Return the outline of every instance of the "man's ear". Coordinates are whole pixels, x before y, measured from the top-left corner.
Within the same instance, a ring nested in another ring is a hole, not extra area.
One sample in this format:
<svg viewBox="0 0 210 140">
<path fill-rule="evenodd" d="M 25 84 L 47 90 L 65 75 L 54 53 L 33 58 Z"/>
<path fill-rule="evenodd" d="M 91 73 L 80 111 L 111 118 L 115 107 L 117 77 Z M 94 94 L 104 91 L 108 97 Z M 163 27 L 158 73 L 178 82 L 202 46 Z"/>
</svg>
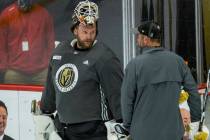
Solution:
<svg viewBox="0 0 210 140">
<path fill-rule="evenodd" d="M 149 45 L 148 44 L 150 40 L 151 39 L 146 36 L 144 36 L 143 41 L 145 45 Z"/>
<path fill-rule="evenodd" d="M 77 26 L 73 31 L 74 35 L 77 35 L 78 29 L 77 31 Z"/>
</svg>

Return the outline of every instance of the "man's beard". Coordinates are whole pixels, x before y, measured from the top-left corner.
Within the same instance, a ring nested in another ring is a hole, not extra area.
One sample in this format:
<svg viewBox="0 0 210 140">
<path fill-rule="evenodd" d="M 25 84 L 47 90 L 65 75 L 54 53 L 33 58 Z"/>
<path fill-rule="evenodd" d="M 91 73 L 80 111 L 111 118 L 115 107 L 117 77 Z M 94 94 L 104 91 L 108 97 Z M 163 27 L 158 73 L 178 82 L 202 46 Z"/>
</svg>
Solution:
<svg viewBox="0 0 210 140">
<path fill-rule="evenodd" d="M 77 43 L 79 48 L 83 49 L 87 49 L 92 47 L 93 46 L 94 40 L 90 40 L 82 41 L 79 39 L 77 39 Z"/>
</svg>

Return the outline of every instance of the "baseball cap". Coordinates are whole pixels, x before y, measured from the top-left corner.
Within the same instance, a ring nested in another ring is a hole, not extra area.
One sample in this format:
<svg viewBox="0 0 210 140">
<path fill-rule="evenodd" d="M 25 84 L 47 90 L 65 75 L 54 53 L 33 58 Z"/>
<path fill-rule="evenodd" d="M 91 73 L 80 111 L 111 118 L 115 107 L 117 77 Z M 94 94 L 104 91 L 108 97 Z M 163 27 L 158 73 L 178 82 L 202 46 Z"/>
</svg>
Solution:
<svg viewBox="0 0 210 140">
<path fill-rule="evenodd" d="M 138 33 L 148 36 L 149 38 L 156 39 L 160 39 L 161 35 L 161 31 L 160 26 L 159 24 L 153 21 L 146 21 L 144 22 L 143 22 L 137 27 Z"/>
</svg>

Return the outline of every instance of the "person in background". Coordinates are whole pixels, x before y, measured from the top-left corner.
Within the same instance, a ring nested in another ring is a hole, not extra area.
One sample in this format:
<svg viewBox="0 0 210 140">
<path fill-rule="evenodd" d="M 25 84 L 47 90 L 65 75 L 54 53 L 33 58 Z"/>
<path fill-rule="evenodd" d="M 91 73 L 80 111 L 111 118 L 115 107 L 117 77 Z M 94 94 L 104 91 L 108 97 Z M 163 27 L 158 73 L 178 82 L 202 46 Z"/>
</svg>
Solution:
<svg viewBox="0 0 210 140">
<path fill-rule="evenodd" d="M 0 0 L 0 14 L 3 10 L 4 9 L 15 1 L 17 0 Z"/>
<path fill-rule="evenodd" d="M 14 2 L 16 0 L 0 0 L 0 13 L 8 6 Z M 0 82 L 1 84 L 4 80 L 4 75 L 1 71 L 0 73 Z"/>
<path fill-rule="evenodd" d="M 107 130 L 105 125 L 105 121 L 114 120 L 117 122 L 122 122 L 120 102 L 120 91 L 123 75 L 121 63 L 114 53 L 103 43 L 95 39 L 98 32 L 98 5 L 87 0 L 79 2 L 74 11 L 72 18 L 73 23 L 71 29 L 75 39 L 63 42 L 58 45 L 53 52 L 48 69 L 48 75 L 45 89 L 42 95 L 40 106 L 43 113 L 49 114 L 57 111 L 57 115 L 60 126 L 58 129 L 63 140 L 107 140 Z"/>
<path fill-rule="evenodd" d="M 161 31 L 160 27 L 156 22 L 150 21 L 145 21 L 138 28 L 137 43 L 141 50 L 141 55 L 130 61 L 126 68 L 121 90 L 121 100 L 123 123 L 124 127 L 128 129 L 131 135 L 132 140 L 181 140 L 184 135 L 184 127 L 183 123 L 188 123 L 189 125 L 190 120 L 182 120 L 182 116 L 188 116 L 184 110 L 180 112 L 179 103 L 179 99 L 182 85 L 185 91 L 189 93 L 188 103 L 190 108 L 191 122 L 199 121 L 201 117 L 201 103 L 196 84 L 189 69 L 182 58 L 174 53 L 165 50 L 161 46 Z"/>
<path fill-rule="evenodd" d="M 3 83 L 12 84 L 33 84 L 42 85 L 46 80 L 47 73 L 47 69 L 49 62 L 49 58 L 54 47 L 54 29 L 52 19 L 46 10 L 42 7 L 30 0 L 18 0 L 12 4 L 2 11 L 0 18 L 0 72 L 3 78 Z"/>
<path fill-rule="evenodd" d="M 6 105 L 0 100 L 0 140 L 15 140 L 9 136 L 4 133 L 6 132 L 4 132 L 7 125 L 7 121 L 8 113 Z"/>
</svg>

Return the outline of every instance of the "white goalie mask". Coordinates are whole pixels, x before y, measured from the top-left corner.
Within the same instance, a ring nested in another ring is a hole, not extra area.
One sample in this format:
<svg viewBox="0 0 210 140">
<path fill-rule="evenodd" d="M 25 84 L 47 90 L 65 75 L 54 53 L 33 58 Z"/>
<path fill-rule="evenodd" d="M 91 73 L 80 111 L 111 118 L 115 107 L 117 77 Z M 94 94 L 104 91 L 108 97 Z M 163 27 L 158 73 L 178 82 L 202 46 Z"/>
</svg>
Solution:
<svg viewBox="0 0 210 140">
<path fill-rule="evenodd" d="M 85 1 L 79 2 L 79 3 L 76 7 L 73 14 L 72 18 L 75 25 L 78 21 L 79 22 L 85 25 L 89 24 L 93 24 L 97 21 L 99 17 L 98 12 L 98 8 L 97 4 L 93 3 L 95 2 L 91 2 L 87 0 Z"/>
</svg>

